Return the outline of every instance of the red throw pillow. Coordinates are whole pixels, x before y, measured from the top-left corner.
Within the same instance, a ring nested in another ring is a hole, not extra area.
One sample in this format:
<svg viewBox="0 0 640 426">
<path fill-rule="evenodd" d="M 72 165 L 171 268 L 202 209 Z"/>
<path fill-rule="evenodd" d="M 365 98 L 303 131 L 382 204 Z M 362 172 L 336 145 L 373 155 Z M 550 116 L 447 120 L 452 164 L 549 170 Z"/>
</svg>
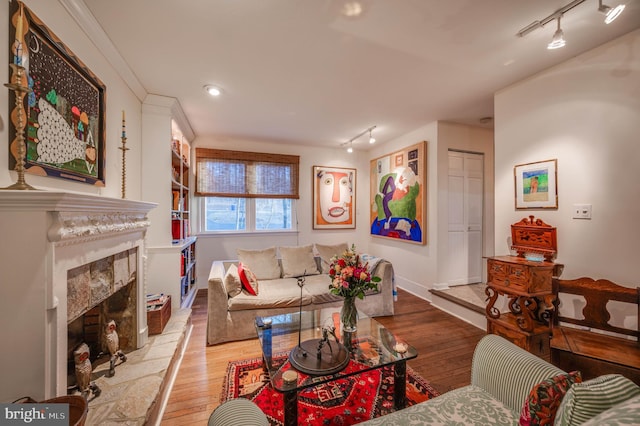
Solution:
<svg viewBox="0 0 640 426">
<path fill-rule="evenodd" d="M 565 394 L 573 384 L 582 382 L 581 373 L 577 371 L 561 374 L 549 379 L 544 380 L 533 387 L 523 405 L 520 416 L 519 424 L 522 426 L 547 425 L 553 425 L 557 411 Z"/>
<path fill-rule="evenodd" d="M 258 282 L 255 274 L 246 266 L 241 261 L 238 265 L 238 272 L 243 289 L 249 294 L 254 296 L 258 294 Z"/>
</svg>

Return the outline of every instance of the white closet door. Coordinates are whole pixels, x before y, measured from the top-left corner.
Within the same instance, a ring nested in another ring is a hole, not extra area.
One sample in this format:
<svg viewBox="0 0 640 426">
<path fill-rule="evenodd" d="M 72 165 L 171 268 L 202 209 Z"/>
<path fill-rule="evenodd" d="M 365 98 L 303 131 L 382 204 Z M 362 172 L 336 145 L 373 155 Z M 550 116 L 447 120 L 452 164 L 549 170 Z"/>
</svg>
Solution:
<svg viewBox="0 0 640 426">
<path fill-rule="evenodd" d="M 483 190 L 483 155 L 479 154 L 449 151 L 448 193 L 448 278 L 447 282 L 451 285 L 465 284 L 481 282 L 482 276 L 482 234 Z"/>
</svg>

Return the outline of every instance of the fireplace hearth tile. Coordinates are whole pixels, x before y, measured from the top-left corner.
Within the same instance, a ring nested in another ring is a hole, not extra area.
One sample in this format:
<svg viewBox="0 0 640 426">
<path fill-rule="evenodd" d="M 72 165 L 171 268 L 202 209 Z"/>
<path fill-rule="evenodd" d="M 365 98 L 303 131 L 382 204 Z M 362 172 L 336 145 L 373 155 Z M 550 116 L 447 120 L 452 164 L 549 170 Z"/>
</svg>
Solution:
<svg viewBox="0 0 640 426">
<path fill-rule="evenodd" d="M 148 408 L 154 401 L 162 383 L 162 378 L 158 376 L 148 376 L 132 382 L 125 392 L 114 407 L 114 413 L 119 418 L 134 419 L 146 416 Z"/>
<path fill-rule="evenodd" d="M 86 425 L 99 424 L 137 425 L 154 424 L 154 417 L 160 416 L 159 406 L 162 402 L 162 390 L 169 391 L 167 384 L 170 380 L 169 374 L 173 371 L 173 367 L 186 343 L 186 337 L 191 324 L 191 309 L 181 309 L 172 316 L 163 333 L 149 338 L 148 344 L 137 350 L 127 353 L 127 361 L 116 365 L 116 374 L 111 378 L 104 376 L 109 367 L 108 361 L 96 367 L 93 373 L 94 381 L 100 388 L 102 392 L 100 396 L 90 401 Z"/>
</svg>

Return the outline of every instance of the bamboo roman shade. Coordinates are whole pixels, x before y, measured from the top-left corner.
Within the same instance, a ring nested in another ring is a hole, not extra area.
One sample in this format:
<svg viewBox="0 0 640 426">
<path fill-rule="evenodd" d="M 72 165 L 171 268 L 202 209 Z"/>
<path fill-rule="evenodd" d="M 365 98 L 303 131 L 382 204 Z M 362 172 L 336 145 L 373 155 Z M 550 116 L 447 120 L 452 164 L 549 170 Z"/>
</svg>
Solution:
<svg viewBox="0 0 640 426">
<path fill-rule="evenodd" d="M 299 198 L 299 156 L 200 148 L 196 148 L 196 182 L 195 195 L 223 197 L 259 198 Z"/>
</svg>

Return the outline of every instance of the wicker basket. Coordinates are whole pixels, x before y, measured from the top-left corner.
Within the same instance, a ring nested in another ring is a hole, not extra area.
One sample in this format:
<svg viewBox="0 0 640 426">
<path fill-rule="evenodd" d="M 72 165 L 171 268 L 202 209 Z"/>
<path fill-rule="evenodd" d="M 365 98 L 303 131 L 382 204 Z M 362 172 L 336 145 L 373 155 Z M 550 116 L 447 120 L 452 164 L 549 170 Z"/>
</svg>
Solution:
<svg viewBox="0 0 640 426">
<path fill-rule="evenodd" d="M 78 426 L 84 426 L 88 410 L 88 405 L 87 401 L 83 396 L 77 395 L 70 395 L 57 397 L 38 402 L 30 397 L 25 397 L 15 401 L 17 403 L 34 403 L 45 404 L 49 403 L 54 404 L 69 404 L 69 425 Z"/>
</svg>

